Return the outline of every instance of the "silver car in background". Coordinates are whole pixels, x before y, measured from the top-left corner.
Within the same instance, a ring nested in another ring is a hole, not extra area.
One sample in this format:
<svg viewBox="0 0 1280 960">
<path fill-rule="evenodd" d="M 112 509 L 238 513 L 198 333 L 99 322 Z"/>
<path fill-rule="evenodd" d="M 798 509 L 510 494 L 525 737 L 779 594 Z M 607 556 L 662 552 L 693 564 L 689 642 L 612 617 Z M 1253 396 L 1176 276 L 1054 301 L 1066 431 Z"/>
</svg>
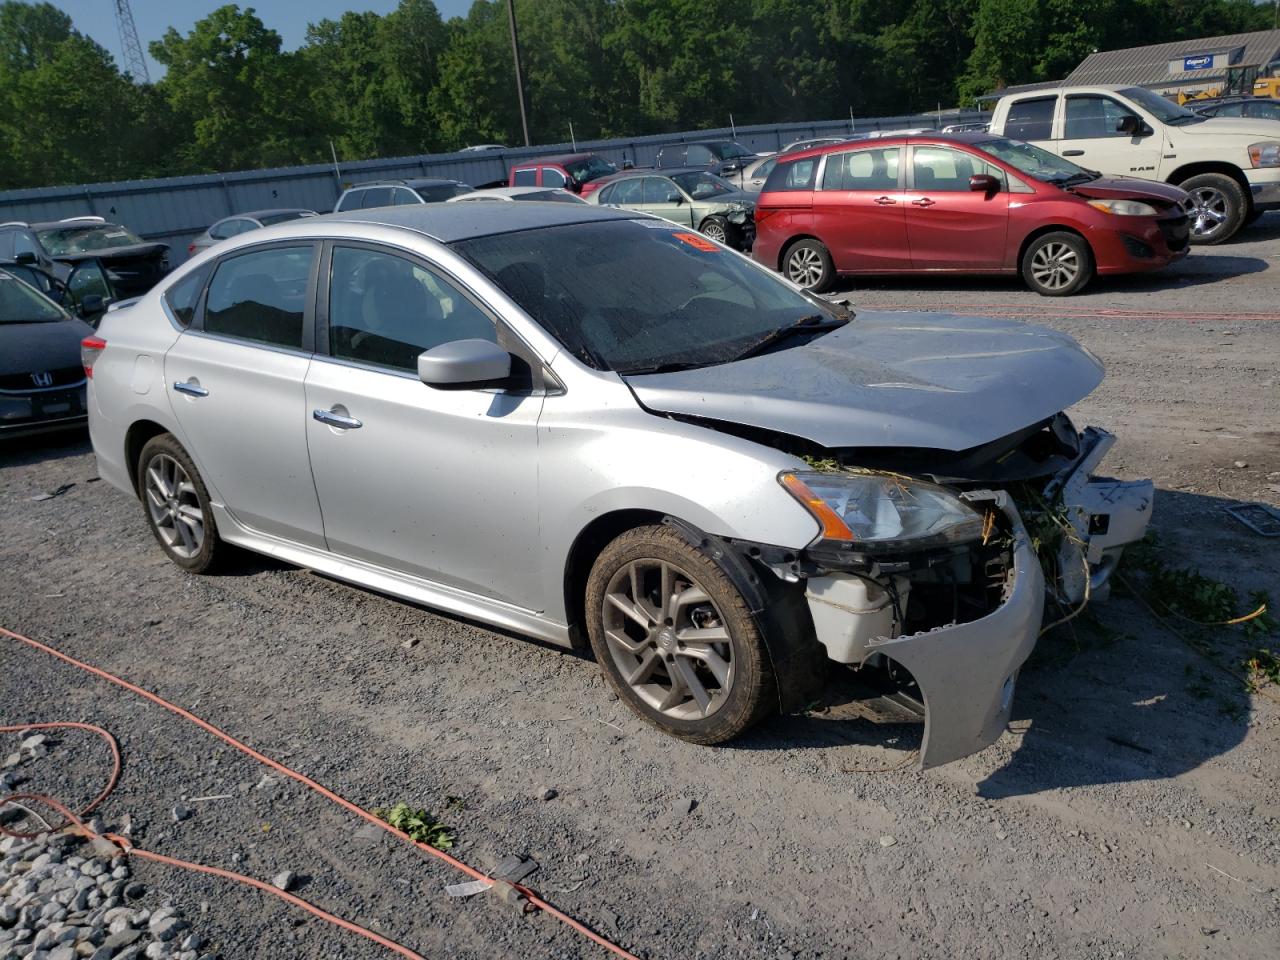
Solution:
<svg viewBox="0 0 1280 960">
<path fill-rule="evenodd" d="M 316 211 L 303 208 L 278 208 L 246 212 L 226 217 L 214 223 L 187 246 L 188 255 L 192 256 L 226 239 L 247 232 L 291 220 L 317 216 Z"/>
<path fill-rule="evenodd" d="M 81 351 L 89 382 L 90 429 L 102 479 L 137 498 L 160 547 L 182 569 L 201 573 L 229 559 L 223 545 L 238 544 L 346 581 L 565 646 L 588 642 L 613 689 L 640 717 L 676 737 L 706 745 L 734 738 L 770 714 L 807 708 L 830 676 L 855 669 L 925 717 L 922 766 L 942 764 L 986 747 L 1005 730 L 1017 673 L 1039 635 L 1047 585 L 1022 513 L 1061 503 L 1065 530 L 1050 591 L 1066 604 L 1101 593 L 1122 548 L 1142 535 L 1151 509 L 1151 483 L 1091 479 L 1111 435 L 1074 428 L 1063 412 L 1100 383 L 1102 365 L 1067 336 L 1020 322 L 907 313 L 859 314 L 811 295 L 692 229 L 631 212 L 578 204 L 461 203 L 395 207 L 299 220 L 234 238 L 193 259 L 133 305 L 110 312 Z"/>
</svg>

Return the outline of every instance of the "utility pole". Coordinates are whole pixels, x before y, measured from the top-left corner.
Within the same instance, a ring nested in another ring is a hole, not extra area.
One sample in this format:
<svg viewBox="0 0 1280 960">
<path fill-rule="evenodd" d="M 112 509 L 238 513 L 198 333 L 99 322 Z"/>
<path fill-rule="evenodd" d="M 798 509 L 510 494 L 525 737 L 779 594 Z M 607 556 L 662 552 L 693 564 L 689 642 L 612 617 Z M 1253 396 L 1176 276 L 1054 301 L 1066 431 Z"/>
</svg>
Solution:
<svg viewBox="0 0 1280 960">
<path fill-rule="evenodd" d="M 523 83 L 514 4 L 514 0 L 507 0 L 507 5 L 515 72 L 515 78 L 525 147 L 530 146 L 530 141 L 527 121 Z"/>
</svg>

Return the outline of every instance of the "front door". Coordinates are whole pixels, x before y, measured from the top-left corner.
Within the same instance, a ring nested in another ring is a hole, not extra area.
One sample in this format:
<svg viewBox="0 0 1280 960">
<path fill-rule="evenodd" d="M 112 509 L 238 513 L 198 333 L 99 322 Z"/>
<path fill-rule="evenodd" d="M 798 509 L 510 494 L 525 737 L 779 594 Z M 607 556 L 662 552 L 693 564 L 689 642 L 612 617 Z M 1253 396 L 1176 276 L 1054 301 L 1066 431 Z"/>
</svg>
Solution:
<svg viewBox="0 0 1280 960">
<path fill-rule="evenodd" d="M 1156 180 L 1159 176 L 1163 148 L 1163 138 L 1159 132 L 1137 137 L 1116 129 L 1123 116 L 1134 115 L 1134 110 L 1109 97 L 1098 94 L 1069 95 L 1065 99 L 1062 138 L 1055 142 L 1056 153 L 1085 168 L 1098 170 L 1109 175 L 1127 175 Z"/>
<path fill-rule="evenodd" d="M 324 547 L 320 510 L 309 466 L 304 418 L 304 379 L 311 360 L 311 274 L 317 244 L 284 242 L 239 253 L 218 263 L 205 295 L 203 311 L 165 354 L 164 381 L 187 448 L 216 501 L 223 504 L 241 523 L 257 531 L 317 547 Z"/>
<path fill-rule="evenodd" d="M 668 220 L 682 226 L 697 226 L 693 222 L 692 204 L 685 194 L 678 188 L 674 181 L 666 177 L 644 177 L 642 203 L 636 208 L 651 214 Z"/>
<path fill-rule="evenodd" d="M 469 338 L 500 339 L 493 318 L 442 272 L 423 262 L 372 245 L 333 245 L 328 290 L 321 293 L 321 343 L 306 380 L 306 430 L 328 547 L 336 553 L 528 609 L 538 608 L 540 573 L 537 500 L 537 419 L 543 398 L 527 389 L 435 389 L 417 378 L 417 355 L 438 344 Z"/>
<path fill-rule="evenodd" d="M 917 145 L 912 147 L 911 180 L 905 196 L 906 228 L 913 269 L 936 270 L 997 270 L 1006 266 L 1006 242 L 1009 214 L 1009 195 L 1003 171 L 970 153 L 948 147 Z M 992 193 L 971 190 L 969 180 L 974 174 L 990 174 L 1000 182 L 1002 189 Z"/>
<path fill-rule="evenodd" d="M 908 269 L 911 264 L 907 239 L 900 173 L 902 147 L 886 147 L 827 154 L 818 187 L 812 194 L 812 220 L 814 233 L 830 251 L 837 270 L 843 272 L 882 272 Z"/>
</svg>

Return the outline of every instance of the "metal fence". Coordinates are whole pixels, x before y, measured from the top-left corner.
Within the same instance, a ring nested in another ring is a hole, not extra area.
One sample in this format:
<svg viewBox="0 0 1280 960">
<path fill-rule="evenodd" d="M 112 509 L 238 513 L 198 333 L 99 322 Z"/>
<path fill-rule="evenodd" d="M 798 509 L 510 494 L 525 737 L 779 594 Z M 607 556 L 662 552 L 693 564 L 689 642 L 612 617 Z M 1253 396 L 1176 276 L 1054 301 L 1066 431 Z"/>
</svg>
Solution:
<svg viewBox="0 0 1280 960">
<path fill-rule="evenodd" d="M 374 179 L 440 177 L 476 184 L 505 180 L 512 164 L 538 156 L 568 152 L 572 145 L 565 143 L 478 153 L 433 154 L 342 163 L 337 171 L 331 163 L 251 171 L 20 190 L 0 192 L 0 221 L 40 222 L 90 214 L 125 225 L 146 239 L 170 244 L 174 265 L 187 258 L 187 244 L 216 220 L 239 212 L 276 207 L 310 208 L 322 213 L 332 210 L 341 191 L 352 183 Z M 784 144 L 805 138 L 939 125 L 936 115 L 913 115 L 883 118 L 761 125 L 639 137 L 577 142 L 575 150 L 595 152 L 618 164 L 628 160 L 638 166 L 651 166 L 661 145 L 677 141 L 732 138 L 755 152 L 776 151 Z M 948 115 L 940 122 L 947 123 L 979 118 L 977 114 Z"/>
</svg>

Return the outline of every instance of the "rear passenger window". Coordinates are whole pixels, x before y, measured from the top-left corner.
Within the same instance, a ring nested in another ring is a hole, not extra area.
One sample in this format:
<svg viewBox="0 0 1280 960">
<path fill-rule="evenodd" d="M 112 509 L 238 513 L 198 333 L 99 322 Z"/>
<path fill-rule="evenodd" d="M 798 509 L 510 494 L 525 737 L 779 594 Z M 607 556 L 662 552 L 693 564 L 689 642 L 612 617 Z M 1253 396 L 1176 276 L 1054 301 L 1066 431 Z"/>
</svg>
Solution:
<svg viewBox="0 0 1280 960">
<path fill-rule="evenodd" d="M 420 201 L 418 195 L 406 188 L 398 188 L 393 191 L 393 205 L 407 205 L 418 204 Z"/>
<path fill-rule="evenodd" d="M 711 152 L 707 147 L 695 144 L 688 147 L 686 155 L 686 163 L 691 166 L 695 166 L 708 165 L 714 162 L 715 158 Z"/>
<path fill-rule="evenodd" d="M 275 346 L 301 349 L 305 300 L 314 247 L 306 246 L 275 247 L 230 258 L 219 263 L 209 286 L 203 329 L 207 332 Z"/>
<path fill-rule="evenodd" d="M 643 203 L 643 178 L 632 178 L 617 183 L 613 188 L 609 199 L 609 203 L 622 205 L 635 204 Z"/>
<path fill-rule="evenodd" d="M 164 299 L 176 321 L 183 327 L 189 326 L 194 316 L 198 301 L 209 275 L 209 268 L 205 266 L 197 270 L 170 286 L 164 295 Z"/>
<path fill-rule="evenodd" d="M 828 154 L 821 189 L 826 190 L 858 190 L 885 191 L 897 189 L 901 151 L 900 147 L 868 149 L 836 154 Z"/>
<path fill-rule="evenodd" d="M 817 160 L 812 158 L 802 160 L 779 163 L 768 177 L 762 192 L 783 191 L 802 191 L 814 189 Z"/>
<path fill-rule="evenodd" d="M 383 207 L 393 205 L 392 188 L 388 187 L 377 187 L 367 189 L 362 192 L 360 205 L 362 209 Z"/>
<path fill-rule="evenodd" d="M 513 183 L 517 186 L 536 186 L 536 169 L 519 169 L 514 172 Z"/>
<path fill-rule="evenodd" d="M 1052 124 L 1056 97 L 1020 100 L 1011 105 L 1005 125 L 1004 135 L 1009 138 L 1025 140 L 1044 140 L 1052 138 Z"/>
</svg>

